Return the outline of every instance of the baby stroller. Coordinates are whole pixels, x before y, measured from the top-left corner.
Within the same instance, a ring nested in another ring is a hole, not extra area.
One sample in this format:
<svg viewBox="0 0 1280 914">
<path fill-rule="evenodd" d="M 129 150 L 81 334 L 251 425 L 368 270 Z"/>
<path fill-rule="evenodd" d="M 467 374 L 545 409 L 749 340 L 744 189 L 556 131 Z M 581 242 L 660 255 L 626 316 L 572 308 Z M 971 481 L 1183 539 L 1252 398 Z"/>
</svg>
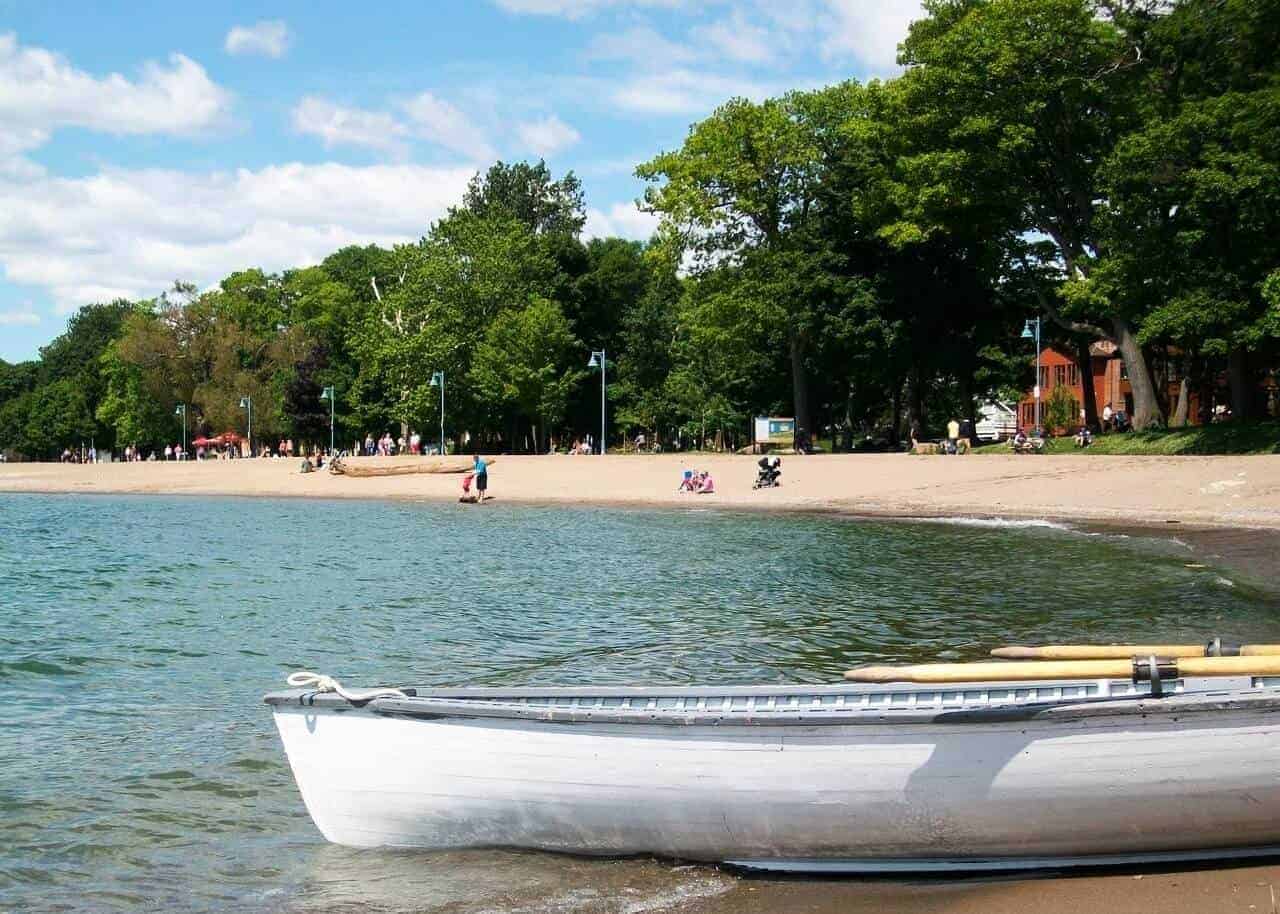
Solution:
<svg viewBox="0 0 1280 914">
<path fill-rule="evenodd" d="M 753 485 L 753 489 L 780 487 L 781 483 L 780 457 L 774 456 L 764 456 L 758 462 L 759 468 L 757 478 Z"/>
</svg>

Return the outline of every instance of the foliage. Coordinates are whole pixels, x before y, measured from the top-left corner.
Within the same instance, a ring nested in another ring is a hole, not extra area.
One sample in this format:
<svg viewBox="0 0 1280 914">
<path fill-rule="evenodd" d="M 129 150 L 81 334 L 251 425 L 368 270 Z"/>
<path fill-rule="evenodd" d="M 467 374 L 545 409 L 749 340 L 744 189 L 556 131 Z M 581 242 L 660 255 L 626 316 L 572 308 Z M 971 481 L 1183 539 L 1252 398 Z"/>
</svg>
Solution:
<svg viewBox="0 0 1280 914">
<path fill-rule="evenodd" d="M 458 204 L 409 245 L 344 247 L 315 265 L 274 274 L 248 265 L 208 290 L 181 283 L 152 301 L 90 304 L 30 363 L 0 366 L 0 450 L 45 457 L 86 437 L 102 446 L 158 445 L 177 436 L 174 406 L 186 403 L 193 433 L 244 429 L 240 397 L 253 397 L 255 435 L 326 441 L 329 412 L 318 391 L 336 388 L 338 440 L 436 425 L 442 417 L 432 374 L 446 374 L 445 425 L 458 441 L 493 450 L 521 450 L 596 430 L 599 392 L 583 368 L 588 350 L 607 350 L 611 438 L 643 430 L 665 445 L 747 435 L 752 415 L 794 415 L 803 431 L 850 448 L 855 440 L 900 441 L 909 430 L 929 438 L 988 398 L 1010 399 L 1034 384 L 1023 320 L 1045 315 L 1044 342 L 1076 356 L 1091 339 L 1115 341 L 1132 387 L 1135 425 L 1150 428 L 1185 417 L 1171 401 L 1192 390 L 1207 412 L 1228 388 L 1235 417 L 1260 416 L 1280 358 L 1280 0 L 928 0 L 900 48 L 904 72 L 889 81 L 849 82 L 757 100 L 727 99 L 679 143 L 637 167 L 646 184 L 642 207 L 662 218 L 650 241 L 583 237 L 586 198 L 575 174 L 554 175 L 544 162 L 497 163 L 474 177 Z M 1079 404 L 1049 402 L 1049 424 L 1073 428 Z M 1233 447 L 1219 432 L 1194 440 Z M 1180 370 L 1185 388 L 1166 382 L 1169 367 Z"/>
<path fill-rule="evenodd" d="M 563 419 L 570 390 L 586 372 L 569 366 L 574 356 L 582 356 L 582 345 L 572 334 L 569 323 L 556 303 L 536 296 L 526 308 L 502 312 L 489 325 L 484 338 L 477 347 L 468 380 L 482 401 L 482 408 L 513 411 L 532 425 L 535 452 L 540 451 L 546 428 L 555 426 Z"/>
<path fill-rule="evenodd" d="M 1053 388 L 1045 403 L 1044 427 L 1050 433 L 1055 433 L 1059 430 L 1071 431 L 1079 424 L 1079 404 L 1067 386 L 1059 384 Z"/>
<path fill-rule="evenodd" d="M 1084 449 L 1076 448 L 1072 436 L 1050 439 L 1047 444 L 1048 454 L 1103 455 L 1147 455 L 1156 456 L 1234 454 L 1280 454 L 1280 421 L 1264 421 L 1246 424 L 1234 422 L 1220 423 L 1177 429 L 1156 429 L 1139 432 L 1113 433 L 1094 436 L 1092 445 Z M 974 453 L 987 454 L 1009 454 L 1008 442 L 980 446 Z"/>
</svg>

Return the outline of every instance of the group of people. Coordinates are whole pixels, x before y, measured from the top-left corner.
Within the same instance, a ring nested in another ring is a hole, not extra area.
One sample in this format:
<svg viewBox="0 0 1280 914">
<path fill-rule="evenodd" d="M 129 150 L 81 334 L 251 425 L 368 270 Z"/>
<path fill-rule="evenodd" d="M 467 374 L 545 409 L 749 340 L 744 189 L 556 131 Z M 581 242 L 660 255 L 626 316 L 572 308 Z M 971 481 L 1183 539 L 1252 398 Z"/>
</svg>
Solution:
<svg viewBox="0 0 1280 914">
<path fill-rule="evenodd" d="M 65 447 L 60 458 L 60 462 L 65 463 L 74 463 L 91 464 L 97 462 L 97 453 L 95 447 L 91 446 L 87 449 L 83 449 L 75 451 Z"/>
<path fill-rule="evenodd" d="M 677 490 L 677 494 L 712 494 L 715 490 L 714 481 L 709 471 L 685 470 Z"/>
<path fill-rule="evenodd" d="M 389 431 L 375 440 L 371 434 L 366 434 L 361 452 L 365 456 L 392 456 L 408 454 L 418 455 L 424 453 L 422 438 L 417 431 L 413 431 L 406 438 L 403 434 L 394 438 Z"/>
<path fill-rule="evenodd" d="M 462 495 L 458 501 L 469 503 L 479 503 L 486 500 L 488 484 L 487 479 L 489 466 L 493 463 L 493 458 L 485 459 L 474 453 L 472 469 L 464 474 L 462 482 Z M 472 492 L 473 485 L 476 491 Z"/>
<path fill-rule="evenodd" d="M 589 434 L 583 439 L 575 439 L 573 444 L 569 449 L 567 453 L 570 455 L 589 455 L 594 453 L 594 438 Z"/>
<path fill-rule="evenodd" d="M 1110 431 L 1121 432 L 1128 431 L 1132 426 L 1128 414 L 1123 410 L 1113 410 L 1112 405 L 1109 401 L 1103 408 L 1101 419 L 1101 429 L 1104 433 Z"/>
<path fill-rule="evenodd" d="M 1046 443 L 1038 428 L 1033 436 L 1028 436 L 1024 428 L 1019 427 L 1010 441 L 1011 447 L 1014 453 L 1040 453 L 1045 451 Z"/>
</svg>

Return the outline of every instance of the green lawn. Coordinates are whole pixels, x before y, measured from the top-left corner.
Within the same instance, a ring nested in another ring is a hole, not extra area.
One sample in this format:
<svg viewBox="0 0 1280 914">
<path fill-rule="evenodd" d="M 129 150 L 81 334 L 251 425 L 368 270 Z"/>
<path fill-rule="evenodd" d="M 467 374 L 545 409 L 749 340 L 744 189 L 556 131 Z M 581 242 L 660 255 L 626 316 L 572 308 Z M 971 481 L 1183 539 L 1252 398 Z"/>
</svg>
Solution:
<svg viewBox="0 0 1280 914">
<path fill-rule="evenodd" d="M 1072 437 L 1050 439 L 1048 453 L 1155 455 L 1280 454 L 1280 420 L 1241 424 L 1232 422 L 1170 430 L 1156 430 L 1095 436 L 1093 445 L 1083 451 L 1075 447 Z M 1005 442 L 977 447 L 975 453 L 1008 453 L 1009 445 Z"/>
</svg>

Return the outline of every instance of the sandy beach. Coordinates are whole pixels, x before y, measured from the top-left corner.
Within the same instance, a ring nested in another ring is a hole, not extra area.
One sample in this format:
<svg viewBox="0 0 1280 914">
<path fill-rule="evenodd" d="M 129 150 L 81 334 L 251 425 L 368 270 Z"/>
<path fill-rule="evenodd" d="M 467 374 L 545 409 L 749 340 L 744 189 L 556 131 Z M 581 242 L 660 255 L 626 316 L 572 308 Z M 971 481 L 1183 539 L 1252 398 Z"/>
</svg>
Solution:
<svg viewBox="0 0 1280 914">
<path fill-rule="evenodd" d="M 1233 457 L 977 456 L 955 458 L 894 455 L 832 455 L 784 458 L 782 488 L 754 491 L 755 458 L 720 454 L 673 454 L 648 456 L 499 456 L 490 474 L 490 494 L 503 502 L 708 506 L 779 510 L 824 510 L 887 516 L 946 516 L 1047 517 L 1137 525 L 1175 523 L 1218 527 L 1280 529 L 1280 456 Z M 459 475 L 411 475 L 364 478 L 298 472 L 299 460 L 238 460 L 224 461 L 80 465 L 45 463 L 0 465 L 0 491 L 352 498 L 456 499 L 460 493 Z M 691 468 L 712 472 L 716 493 L 696 496 L 675 493 L 683 470 Z"/>
</svg>

